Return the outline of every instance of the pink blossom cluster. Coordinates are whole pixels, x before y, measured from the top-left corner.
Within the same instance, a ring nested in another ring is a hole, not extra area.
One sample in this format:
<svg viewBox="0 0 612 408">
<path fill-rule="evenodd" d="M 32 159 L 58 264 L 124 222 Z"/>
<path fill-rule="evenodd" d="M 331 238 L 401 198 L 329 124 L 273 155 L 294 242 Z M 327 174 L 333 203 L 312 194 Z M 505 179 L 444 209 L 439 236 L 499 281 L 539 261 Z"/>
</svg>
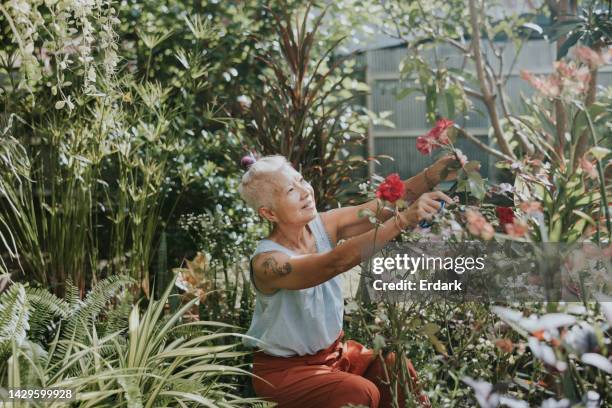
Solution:
<svg viewBox="0 0 612 408">
<path fill-rule="evenodd" d="M 580 96 L 586 92 L 591 77 L 588 66 L 583 66 L 579 67 L 573 62 L 567 63 L 564 61 L 557 61 L 554 63 L 555 73 L 544 77 L 536 76 L 526 71 L 521 70 L 521 78 L 528 81 L 538 92 L 547 97 L 552 98 L 558 98 L 562 96 L 571 97 Z"/>
<path fill-rule="evenodd" d="M 485 240 L 489 240 L 493 238 L 495 232 L 493 227 L 485 218 L 479 211 L 468 209 L 465 214 L 466 214 L 467 224 L 468 230 L 472 235 L 480 237 Z"/>
<path fill-rule="evenodd" d="M 549 98 L 557 98 L 561 97 L 574 98 L 583 96 L 588 89 L 591 78 L 590 70 L 596 68 L 601 65 L 608 64 L 612 59 L 612 49 L 607 49 L 604 53 L 599 53 L 587 47 L 578 47 L 574 53 L 582 64 L 581 66 L 574 61 L 567 62 L 562 60 L 554 63 L 555 72 L 547 76 L 537 76 L 525 70 L 521 70 L 521 78 L 529 82 L 533 88 L 543 95 Z"/>
<path fill-rule="evenodd" d="M 612 64 L 612 48 L 609 47 L 604 51 L 600 53 L 588 47 L 577 47 L 575 51 L 576 57 L 583 63 L 588 66 L 592 68 L 596 68 L 602 65 Z"/>
</svg>

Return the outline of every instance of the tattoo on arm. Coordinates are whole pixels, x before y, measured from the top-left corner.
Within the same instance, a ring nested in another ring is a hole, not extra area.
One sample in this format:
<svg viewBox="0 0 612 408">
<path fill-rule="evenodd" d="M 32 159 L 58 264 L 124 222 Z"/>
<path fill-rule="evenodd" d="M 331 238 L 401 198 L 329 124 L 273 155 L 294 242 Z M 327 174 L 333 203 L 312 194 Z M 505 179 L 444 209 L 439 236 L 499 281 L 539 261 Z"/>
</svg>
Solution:
<svg viewBox="0 0 612 408">
<path fill-rule="evenodd" d="M 291 266 L 287 261 L 283 266 L 279 266 L 278 262 L 272 257 L 268 257 L 262 264 L 264 270 L 264 274 L 267 275 L 273 274 L 279 276 L 285 276 L 289 274 L 292 270 Z"/>
</svg>

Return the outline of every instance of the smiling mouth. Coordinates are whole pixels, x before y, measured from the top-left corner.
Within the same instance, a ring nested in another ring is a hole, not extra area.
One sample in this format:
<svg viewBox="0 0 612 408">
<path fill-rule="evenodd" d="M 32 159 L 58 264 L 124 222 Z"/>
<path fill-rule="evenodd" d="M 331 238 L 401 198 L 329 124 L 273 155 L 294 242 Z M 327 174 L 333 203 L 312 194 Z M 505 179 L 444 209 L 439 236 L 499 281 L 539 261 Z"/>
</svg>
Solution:
<svg viewBox="0 0 612 408">
<path fill-rule="evenodd" d="M 302 209 L 306 209 L 310 208 L 314 206 L 314 203 L 313 202 L 309 202 L 308 204 L 302 207 Z"/>
</svg>

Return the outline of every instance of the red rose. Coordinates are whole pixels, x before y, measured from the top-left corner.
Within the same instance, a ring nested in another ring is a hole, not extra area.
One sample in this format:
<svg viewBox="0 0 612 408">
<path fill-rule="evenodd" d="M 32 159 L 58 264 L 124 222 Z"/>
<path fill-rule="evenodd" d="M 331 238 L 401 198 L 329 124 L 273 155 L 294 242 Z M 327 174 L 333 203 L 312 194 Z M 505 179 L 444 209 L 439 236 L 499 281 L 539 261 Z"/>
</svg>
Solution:
<svg viewBox="0 0 612 408">
<path fill-rule="evenodd" d="M 511 207 L 496 207 L 496 213 L 500 223 L 500 225 L 511 224 L 514 222 L 514 213 Z"/>
<path fill-rule="evenodd" d="M 383 200 L 393 203 L 404 196 L 405 190 L 404 184 L 397 173 L 393 173 L 388 176 L 385 179 L 378 187 L 376 193 L 376 197 Z"/>
</svg>

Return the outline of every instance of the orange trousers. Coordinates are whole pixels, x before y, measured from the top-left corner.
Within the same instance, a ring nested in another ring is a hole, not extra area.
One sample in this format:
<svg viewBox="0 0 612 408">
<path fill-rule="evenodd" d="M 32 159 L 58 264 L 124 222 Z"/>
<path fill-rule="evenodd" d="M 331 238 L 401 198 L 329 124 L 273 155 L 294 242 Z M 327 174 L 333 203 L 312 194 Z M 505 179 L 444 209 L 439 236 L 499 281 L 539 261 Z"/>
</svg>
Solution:
<svg viewBox="0 0 612 408">
<path fill-rule="evenodd" d="M 331 346 L 312 355 L 289 357 L 277 357 L 268 355 L 260 351 L 255 353 L 253 363 L 253 386 L 258 397 L 277 403 L 279 408 L 339 408 L 347 404 L 362 405 L 373 408 L 386 408 L 392 406 L 392 396 L 382 359 L 375 357 L 375 352 L 352 340 L 342 343 L 343 332 Z M 417 374 L 411 362 L 407 358 L 407 364 L 410 374 L 411 387 L 422 407 L 431 407 L 427 396 L 420 391 Z M 387 373 L 392 371 L 396 355 L 389 353 L 386 357 Z M 399 407 L 404 407 L 404 397 L 401 391 L 398 398 Z"/>
</svg>

